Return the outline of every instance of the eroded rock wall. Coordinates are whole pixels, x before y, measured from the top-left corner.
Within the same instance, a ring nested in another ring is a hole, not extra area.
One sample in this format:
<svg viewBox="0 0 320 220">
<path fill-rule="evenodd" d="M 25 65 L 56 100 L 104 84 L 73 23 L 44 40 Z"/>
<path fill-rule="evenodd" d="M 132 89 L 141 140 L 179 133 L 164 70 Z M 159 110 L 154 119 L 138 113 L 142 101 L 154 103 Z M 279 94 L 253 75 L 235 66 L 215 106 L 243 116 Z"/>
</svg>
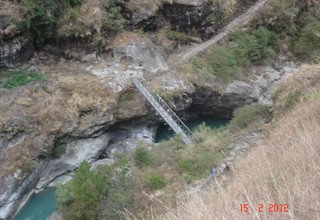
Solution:
<svg viewBox="0 0 320 220">
<path fill-rule="evenodd" d="M 26 61 L 32 57 L 34 52 L 33 39 L 30 33 L 26 32 L 25 33 L 21 33 L 15 30 L 15 27 L 8 22 L 8 17 L 0 15 L 0 67 L 12 67 L 18 64 Z"/>
</svg>

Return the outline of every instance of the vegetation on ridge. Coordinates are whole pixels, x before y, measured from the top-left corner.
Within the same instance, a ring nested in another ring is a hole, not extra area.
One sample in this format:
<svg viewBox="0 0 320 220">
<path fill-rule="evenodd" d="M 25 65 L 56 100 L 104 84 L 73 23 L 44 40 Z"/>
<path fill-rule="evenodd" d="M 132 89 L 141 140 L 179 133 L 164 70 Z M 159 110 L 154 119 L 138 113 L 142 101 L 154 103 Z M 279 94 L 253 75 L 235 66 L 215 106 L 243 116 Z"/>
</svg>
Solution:
<svg viewBox="0 0 320 220">
<path fill-rule="evenodd" d="M 150 217 L 146 205 L 155 212 L 154 216 L 165 219 L 188 219 L 189 217 L 210 219 L 218 217 L 229 219 L 240 219 L 244 217 L 239 211 L 239 203 L 251 203 L 255 205 L 261 203 L 261 198 L 271 203 L 289 204 L 289 207 L 293 206 L 292 211 L 283 214 L 291 217 L 296 215 L 307 218 L 315 213 L 315 209 L 310 208 L 311 214 L 306 214 L 295 208 L 301 203 L 306 210 L 319 193 L 315 186 L 318 179 L 317 175 L 313 180 L 313 184 L 308 186 L 313 194 L 308 194 L 308 198 L 301 198 L 301 193 L 305 193 L 302 187 L 297 182 L 306 182 L 311 174 L 317 172 L 315 167 L 308 167 L 311 161 L 317 160 L 319 155 L 311 153 L 313 148 L 317 149 L 319 141 L 315 141 L 319 128 L 319 102 L 313 97 L 319 97 L 317 73 L 311 74 L 303 70 L 300 75 L 301 79 L 297 86 L 279 86 L 274 95 L 274 106 L 270 107 L 254 104 L 242 107 L 236 110 L 229 126 L 213 130 L 204 125 L 199 126 L 195 134 L 201 142 L 186 148 L 178 136 L 169 140 L 158 144 L 149 149 L 145 146 L 141 146 L 129 155 L 120 155 L 115 165 L 99 167 L 99 171 L 109 170 L 111 174 L 108 178 L 112 179 L 114 184 L 108 185 L 109 189 L 113 189 L 117 192 L 104 197 L 95 208 L 100 218 L 120 217 L 124 208 L 132 214 L 143 218 Z M 276 54 L 285 53 L 299 60 L 309 59 L 313 62 L 317 62 L 318 40 L 314 34 L 318 33 L 317 16 L 299 8 L 296 3 L 288 5 L 287 1 L 274 1 L 267 14 L 263 14 L 246 29 L 241 30 L 231 35 L 228 42 L 195 59 L 187 66 L 188 70 L 205 75 L 213 75 L 219 80 L 225 82 L 242 77 L 246 69 L 254 65 L 266 64 L 276 59 Z M 196 182 L 208 176 L 212 167 L 216 166 L 228 153 L 228 147 L 234 137 L 229 133 L 254 129 L 261 129 L 265 123 L 271 122 L 271 126 L 266 126 L 264 132 L 267 138 L 259 148 L 255 149 L 236 166 L 234 175 L 226 176 L 227 182 L 218 182 L 221 187 L 217 190 L 212 187 L 203 197 L 199 196 L 192 200 L 176 201 L 175 195 L 189 185 L 194 186 Z M 316 45 L 314 47 L 306 47 L 309 53 L 303 54 L 301 49 L 294 44 L 295 40 Z M 130 185 L 130 191 L 128 185 L 120 187 L 119 178 Z M 120 101 L 128 100 L 128 94 L 122 94 Z M 116 206 L 110 205 L 109 200 L 116 201 Z M 105 210 L 118 210 L 111 214 Z M 307 140 L 302 134 L 310 135 Z M 309 143 L 306 148 L 302 147 L 305 143 Z M 312 22 L 306 23 L 305 18 Z M 248 170 L 254 175 L 248 175 Z M 249 215 L 255 215 L 254 210 Z M 271 121 L 273 115 L 276 120 Z M 275 21 L 269 21 L 273 17 Z M 311 123 L 311 129 L 307 128 Z M 300 161 L 298 167 L 296 161 Z M 305 72 L 306 78 L 302 77 Z"/>
<path fill-rule="evenodd" d="M 2 69 L 1 71 L 0 69 L 0 82 L 3 81 L 3 85 L 2 86 L 7 89 L 10 89 L 28 84 L 29 83 L 37 81 L 46 79 L 46 77 L 45 75 L 35 71 L 21 70 L 17 70 L 13 71 L 7 70 Z"/>
<path fill-rule="evenodd" d="M 21 5 L 20 15 L 11 18 L 12 22 L 16 25 L 18 31 L 23 31 L 30 30 L 33 36 L 36 48 L 40 49 L 48 42 L 58 42 L 63 38 L 72 38 L 74 39 L 91 37 L 92 38 L 98 42 L 102 39 L 101 36 L 93 36 L 99 34 L 107 36 L 112 32 L 116 32 L 122 30 L 125 24 L 125 21 L 120 12 L 121 8 L 107 1 L 103 1 L 94 3 L 90 1 L 76 0 L 46 0 L 42 1 L 30 0 L 23 0 L 17 4 Z M 98 4 L 104 11 L 88 9 L 91 4 Z"/>
<path fill-rule="evenodd" d="M 215 47 L 209 52 L 205 58 L 204 57 L 194 58 L 192 61 L 192 68 L 197 72 L 204 75 L 215 75 L 217 79 L 226 82 L 243 74 L 244 69 L 250 65 L 261 64 L 275 58 L 275 39 L 273 33 L 268 30 L 264 27 L 261 26 L 248 32 L 246 31 L 239 31 L 235 33 L 230 37 L 230 41 L 227 45 Z"/>
<path fill-rule="evenodd" d="M 227 43 L 223 43 L 219 46 L 213 47 L 201 55 L 193 59 L 191 64 L 186 64 L 181 68 L 181 72 L 186 73 L 198 74 L 206 78 L 213 76 L 216 81 L 227 82 L 237 79 L 242 79 L 246 78 L 247 70 L 253 65 L 257 65 L 266 64 L 277 60 L 276 54 L 285 54 L 289 57 L 296 60 L 311 63 L 320 63 L 320 16 L 314 3 L 306 3 L 305 1 L 289 0 L 282 1 L 274 0 L 267 6 L 266 10 L 262 11 L 259 16 L 252 21 L 249 26 L 231 35 Z"/>
<path fill-rule="evenodd" d="M 200 193 L 190 197 L 186 200 L 178 200 L 177 208 L 169 209 L 160 214 L 151 214 L 149 218 L 162 219 L 190 219 L 190 215 L 194 219 L 254 219 L 258 217 L 282 219 L 316 219 L 319 215 L 319 204 L 314 204 L 320 196 L 318 184 L 320 177 L 319 169 L 320 165 L 320 89 L 320 65 L 314 66 L 303 66 L 299 73 L 283 82 L 278 88 L 285 86 L 286 90 L 278 91 L 278 98 L 274 107 L 275 112 L 281 112 L 268 128 L 264 139 L 247 155 L 234 162 L 232 175 L 227 175 L 222 179 L 216 179 L 217 184 Z M 301 89 L 301 98 L 294 106 L 284 107 L 288 94 L 293 94 L 296 89 Z M 240 204 L 248 204 L 248 212 L 240 210 Z M 226 179 L 228 185 L 223 185 Z M 289 206 L 285 210 L 284 206 Z"/>
<path fill-rule="evenodd" d="M 281 86 L 276 90 L 273 109 L 255 104 L 240 108 L 236 111 L 229 127 L 225 127 L 213 130 L 202 124 L 194 134 L 202 141 L 187 148 L 178 137 L 158 144 L 150 149 L 143 145 L 129 155 L 119 155 L 115 164 L 110 166 L 101 166 L 95 171 L 90 171 L 88 163 L 83 162 L 71 182 L 59 187 L 57 194 L 60 209 L 67 219 L 119 219 L 123 211 L 127 210 L 141 218 L 148 216 L 146 207 L 158 211 L 162 208 L 169 213 L 164 219 L 176 218 L 181 219 L 194 218 L 229 218 L 236 219 L 247 218 L 248 214 L 240 215 L 238 207 L 240 203 L 260 204 L 262 200 L 274 203 L 288 203 L 292 209 L 287 213 L 288 217 L 308 218 L 316 217 L 317 211 L 311 204 L 319 198 L 319 191 L 316 187 L 319 180 L 318 172 L 319 162 L 319 108 L 319 67 L 308 69 L 313 74 L 303 71 L 297 83 L 288 83 Z M 284 52 L 297 59 L 319 62 L 319 17 L 300 9 L 294 2 L 288 6 L 286 1 L 274 1 L 272 16 L 266 15 L 260 22 L 256 22 L 247 29 L 234 33 L 227 44 L 214 49 L 203 57 L 194 60 L 191 67 L 203 75 L 213 75 L 223 82 L 241 77 L 247 67 L 266 63 L 274 59 L 277 52 Z M 43 128 L 43 138 L 49 135 L 62 133 L 60 129 L 65 129 L 77 123 L 80 128 L 75 132 L 81 134 L 89 129 L 94 121 L 101 121 L 107 109 L 115 104 L 107 101 L 111 96 L 97 80 L 86 75 L 81 77 L 77 75 L 60 77 L 59 86 L 44 86 L 35 91 L 23 91 L 13 101 L 2 105 L 2 116 L 12 109 L 21 109 L 21 105 L 29 106 L 21 112 L 26 115 L 37 115 L 37 118 L 25 118 L 25 124 L 37 122 L 39 130 Z M 211 168 L 217 165 L 221 159 L 228 155 L 228 147 L 232 140 L 231 132 L 246 129 L 261 128 L 262 124 L 270 122 L 272 112 L 277 118 L 266 131 L 267 138 L 259 148 L 252 151 L 236 168 L 234 179 L 227 179 L 229 185 L 221 184 L 219 190 L 212 189 L 204 198 L 197 198 L 186 203 L 180 201 L 176 204 L 176 194 L 184 190 L 188 185 L 195 186 L 199 180 L 208 176 Z M 35 19 L 31 23 L 33 32 L 39 48 L 55 35 L 51 25 L 66 25 L 75 24 L 75 29 L 68 29 L 68 36 L 85 36 L 88 30 L 104 31 L 91 24 L 96 23 L 99 27 L 108 28 L 118 31 L 123 27 L 119 10 L 116 6 L 106 9 L 111 19 L 102 26 L 97 22 L 87 21 L 81 12 L 82 1 L 73 0 L 68 2 L 68 12 L 63 16 L 55 12 L 56 8 L 45 4 L 33 11 Z M 25 154 L 25 145 L 12 149 L 21 153 L 13 155 L 19 166 L 8 164 L 4 169 L 20 167 L 26 167 L 24 162 L 33 161 L 33 153 Z M 28 83 L 24 77 L 12 78 L 11 86 L 19 86 Z M 130 94 L 122 94 L 118 100 L 126 104 L 131 98 Z M 54 156 L 59 156 L 61 148 L 57 148 L 52 152 Z M 41 99 L 41 104 L 33 105 L 32 100 Z M 177 35 L 181 40 L 187 36 Z M 32 149 L 38 153 L 43 149 Z M 255 216 L 254 210 L 249 215 Z"/>
<path fill-rule="evenodd" d="M 188 43 L 192 41 L 193 41 L 192 37 L 189 35 L 185 33 L 171 30 L 167 28 L 166 33 L 169 39 L 178 41 L 182 43 Z"/>
<path fill-rule="evenodd" d="M 234 114 L 229 126 L 232 131 L 237 131 L 245 129 L 257 129 L 262 127 L 262 125 L 271 121 L 272 117 L 271 107 L 259 104 L 252 104 L 250 105 L 246 105 L 235 110 Z"/>
<path fill-rule="evenodd" d="M 92 219 L 111 218 L 119 218 L 125 209 L 137 215 L 146 216 L 145 209 L 146 204 L 157 209 L 159 201 L 173 202 L 175 198 L 175 193 L 182 190 L 188 185 L 202 178 L 206 178 L 210 173 L 212 167 L 217 165 L 218 163 L 228 151 L 227 147 L 231 142 L 232 139 L 226 127 L 215 129 L 211 129 L 203 124 L 196 129 L 195 134 L 201 142 L 197 144 L 186 147 L 178 136 L 166 141 L 162 142 L 153 146 L 150 150 L 144 146 L 137 147 L 131 154 L 123 154 L 117 155 L 116 163 L 112 165 L 103 165 L 98 167 L 96 171 L 87 171 L 79 168 L 76 175 L 103 175 L 105 179 L 104 186 L 107 190 L 101 196 L 96 198 L 100 201 L 89 207 L 91 213 L 93 209 L 97 215 Z M 90 218 L 85 211 L 81 212 L 85 200 L 78 198 L 72 190 L 72 186 L 76 184 L 86 192 L 90 192 L 95 180 L 92 177 L 91 180 L 79 181 L 73 180 L 65 185 L 60 186 L 57 195 L 59 208 L 68 218 L 73 216 L 79 219 Z M 147 195 L 158 194 L 156 200 L 151 200 Z"/>
</svg>

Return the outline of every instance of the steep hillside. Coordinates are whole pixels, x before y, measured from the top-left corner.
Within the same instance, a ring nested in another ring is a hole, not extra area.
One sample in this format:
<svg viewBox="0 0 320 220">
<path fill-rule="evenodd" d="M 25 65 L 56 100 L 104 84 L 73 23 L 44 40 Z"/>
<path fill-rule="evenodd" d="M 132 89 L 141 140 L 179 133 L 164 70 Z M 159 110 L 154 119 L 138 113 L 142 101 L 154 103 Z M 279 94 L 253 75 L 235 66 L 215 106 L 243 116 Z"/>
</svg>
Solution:
<svg viewBox="0 0 320 220">
<path fill-rule="evenodd" d="M 121 0 L 46 0 L 42 1 L 30 0 L 15 1 L 5 0 L 0 2 L 0 67 L 13 67 L 31 58 L 35 51 L 44 50 L 50 54 L 81 60 L 86 54 L 95 53 L 99 55 L 107 53 L 116 34 L 124 30 L 138 33 L 153 32 L 165 28 L 171 31 L 171 37 L 191 36 L 204 39 L 209 38 L 237 13 L 241 12 L 246 6 L 255 2 L 251 0 L 246 2 L 236 0 L 220 1 L 199 0 L 195 1 L 187 0 L 166 1 L 150 0 L 125 1 Z"/>
<path fill-rule="evenodd" d="M 230 173 L 222 178 L 217 178 L 211 188 L 185 200 L 181 200 L 176 210 L 170 210 L 163 216 L 155 216 L 156 219 L 261 219 L 319 219 L 319 205 L 320 191 L 318 185 L 320 178 L 320 136 L 320 65 L 314 66 L 303 66 L 297 75 L 286 80 L 275 90 L 275 112 L 281 112 L 268 127 L 262 141 L 247 155 L 239 158 L 234 164 Z M 293 94 L 298 94 L 293 99 Z"/>
<path fill-rule="evenodd" d="M 313 147 L 315 133 L 319 119 L 316 114 L 319 96 L 319 66 L 303 66 L 298 76 L 281 84 L 273 94 L 272 89 L 283 79 L 296 73 L 303 63 L 315 64 L 320 62 L 320 25 L 319 0 L 277 0 L 176 0 L 172 1 L 148 0 L 31 0 L 11 1 L 0 1 L 0 68 L 0 128 L 0 218 L 9 218 L 15 213 L 22 201 L 35 191 L 40 191 L 49 186 L 59 186 L 57 195 L 58 213 L 69 219 L 100 219 L 121 218 L 126 211 L 143 218 L 150 217 L 148 207 L 156 212 L 153 216 L 167 218 L 165 210 L 173 217 L 187 218 L 193 216 L 193 207 L 200 212 L 193 218 L 211 218 L 215 215 L 223 218 L 231 204 L 237 203 L 228 191 L 234 193 L 242 202 L 255 205 L 262 196 L 255 191 L 261 186 L 273 203 L 287 203 L 292 209 L 287 214 L 304 215 L 300 209 L 294 209 L 300 201 L 296 199 L 295 191 L 282 191 L 287 183 L 290 190 L 300 187 L 300 180 L 290 182 L 288 177 L 302 173 L 299 163 L 294 170 L 290 156 L 302 164 L 303 173 L 309 169 L 295 153 L 303 155 L 301 150 L 293 150 L 286 155 L 281 147 L 289 149 L 302 141 L 301 133 L 308 135 L 307 145 Z M 200 141 L 187 147 L 176 137 L 158 144 L 154 143 L 155 131 L 165 122 L 132 84 L 132 78 L 140 77 L 147 88 L 159 94 L 184 121 L 202 116 L 232 119 L 229 126 L 213 129 L 203 125 L 199 126 L 193 134 Z M 227 175 L 218 177 L 220 200 L 211 207 L 214 213 L 202 211 L 193 202 L 205 207 L 208 198 L 202 197 L 189 201 L 178 201 L 181 205 L 177 207 L 176 199 L 202 191 L 214 180 L 208 176 L 214 167 Z M 261 146 L 248 155 L 234 172 L 228 172 L 228 166 L 238 155 L 246 152 L 264 136 Z M 309 154 L 313 172 L 317 169 L 316 153 Z M 287 168 L 282 162 L 272 163 L 268 159 L 287 161 Z M 271 169 L 284 169 L 285 176 Z M 234 218 L 243 216 L 237 215 L 239 205 L 235 207 Z M 310 188 L 310 192 L 316 195 L 316 188 Z M 245 176 L 249 171 L 257 174 Z M 286 201 L 276 199 L 281 195 Z M 253 159 L 259 159 L 265 162 L 259 163 Z M 225 210 L 217 214 L 216 210 Z M 315 199 L 311 196 L 305 199 Z M 189 206 L 186 211 L 180 211 Z"/>
</svg>

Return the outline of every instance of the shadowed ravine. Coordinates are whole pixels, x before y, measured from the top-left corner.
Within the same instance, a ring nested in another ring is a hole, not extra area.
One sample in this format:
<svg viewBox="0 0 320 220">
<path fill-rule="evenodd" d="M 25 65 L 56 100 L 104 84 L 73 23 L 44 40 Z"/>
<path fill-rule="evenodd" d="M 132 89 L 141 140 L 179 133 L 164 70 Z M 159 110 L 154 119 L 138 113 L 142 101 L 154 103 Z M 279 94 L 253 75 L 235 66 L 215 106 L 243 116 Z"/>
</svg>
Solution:
<svg viewBox="0 0 320 220">
<path fill-rule="evenodd" d="M 44 220 L 53 213 L 56 209 L 55 204 L 56 206 L 55 188 L 48 188 L 38 194 L 34 194 L 21 209 L 15 217 L 14 220 Z M 221 119 L 210 117 L 199 117 L 201 118 L 194 119 L 186 122 L 186 124 L 192 131 L 198 126 L 203 123 L 212 128 L 217 128 L 223 126 L 227 124 L 229 120 L 227 119 Z M 163 125 L 158 128 L 155 139 L 156 143 L 167 140 L 174 136 L 174 132 L 167 125 Z"/>
</svg>

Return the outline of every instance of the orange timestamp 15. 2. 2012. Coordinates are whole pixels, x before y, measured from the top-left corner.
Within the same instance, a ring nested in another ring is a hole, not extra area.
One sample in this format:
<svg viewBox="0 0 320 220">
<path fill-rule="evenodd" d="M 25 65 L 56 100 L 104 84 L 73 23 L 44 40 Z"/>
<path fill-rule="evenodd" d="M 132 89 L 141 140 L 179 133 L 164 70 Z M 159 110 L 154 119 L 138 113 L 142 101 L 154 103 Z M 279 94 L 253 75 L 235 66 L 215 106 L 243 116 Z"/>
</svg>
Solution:
<svg viewBox="0 0 320 220">
<path fill-rule="evenodd" d="M 254 208 L 256 208 L 256 210 L 254 211 L 261 212 L 266 212 L 275 213 L 288 212 L 289 206 L 288 204 L 277 203 L 263 204 L 259 204 L 255 207 L 253 207 L 246 203 L 241 203 L 240 206 L 240 212 L 248 213 L 249 212 Z"/>
</svg>

